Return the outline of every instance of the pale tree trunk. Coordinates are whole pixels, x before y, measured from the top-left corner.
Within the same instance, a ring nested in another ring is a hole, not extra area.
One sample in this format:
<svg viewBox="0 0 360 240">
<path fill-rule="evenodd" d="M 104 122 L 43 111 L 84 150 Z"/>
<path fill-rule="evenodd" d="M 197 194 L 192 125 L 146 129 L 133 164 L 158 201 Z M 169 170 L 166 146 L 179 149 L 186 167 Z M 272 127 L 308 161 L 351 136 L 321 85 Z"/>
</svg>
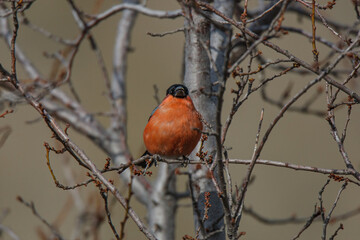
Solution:
<svg viewBox="0 0 360 240">
<path fill-rule="evenodd" d="M 66 0 L 80 31 L 76 39 L 65 39 L 32 24 L 23 12 L 30 11 L 34 1 L 0 1 L 0 34 L 11 54 L 11 71 L 6 70 L 0 62 L 0 87 L 8 92 L 0 92 L 0 108 L 4 100 L 15 104 L 25 100 L 36 109 L 56 138 L 65 148 L 57 150 L 46 145 L 47 155 L 52 150 L 58 154 L 68 152 L 88 173 L 88 182 L 66 187 L 58 185 L 50 165 L 49 154 L 47 158 L 49 168 L 56 185 L 64 190 L 74 189 L 95 182 L 105 202 L 105 211 L 111 228 L 117 239 L 123 239 L 126 220 L 130 217 L 147 239 L 175 239 L 176 215 L 179 198 L 188 195 L 177 193 L 175 171 L 179 160 L 159 159 L 158 176 L 150 178 L 144 177 L 134 164 L 134 159 L 127 145 L 127 109 L 126 100 L 127 62 L 133 28 L 138 14 L 159 18 L 171 18 L 184 17 L 184 27 L 160 35 L 170 34 L 184 31 L 185 37 L 184 66 L 184 83 L 189 89 L 194 103 L 204 120 L 204 135 L 209 137 L 204 143 L 203 153 L 196 165 L 190 164 L 188 173 L 195 228 L 195 239 L 238 239 L 242 233 L 238 233 L 244 207 L 246 193 L 255 164 L 259 159 L 262 150 L 273 128 L 288 110 L 312 114 L 308 107 L 317 98 L 313 98 L 302 107 L 291 108 L 293 104 L 313 86 L 322 80 L 326 80 L 327 108 L 327 120 L 347 169 L 325 169 L 265 160 L 260 160 L 263 164 L 321 173 L 348 175 L 360 181 L 360 173 L 354 168 L 344 147 L 344 141 L 352 107 L 360 102 L 360 96 L 345 85 L 355 76 L 360 66 L 357 55 L 360 34 L 355 21 L 353 27 L 326 20 L 319 12 L 331 9 L 335 1 L 322 6 L 315 1 L 301 1 L 279 0 L 259 1 L 256 9 L 248 8 L 248 1 L 222 0 L 178 0 L 182 10 L 164 11 L 151 9 L 146 6 L 147 1 L 125 0 L 98 14 L 87 14 L 72 0 Z M 236 185 L 236 191 L 232 190 L 231 176 L 229 172 L 229 161 L 222 162 L 227 155 L 223 148 L 227 133 L 235 113 L 251 93 L 263 88 L 271 81 L 301 66 L 301 71 L 295 73 L 299 75 L 307 72 L 318 75 L 289 100 L 290 88 L 279 102 L 267 98 L 262 91 L 263 99 L 282 108 L 259 140 L 263 115 L 262 111 L 255 143 L 252 160 L 231 159 L 233 164 L 250 164 L 241 185 Z M 72 70 L 74 59 L 82 43 L 88 40 L 94 52 L 105 81 L 110 108 L 110 126 L 102 124 L 92 112 L 83 107 L 72 83 Z M 64 44 L 68 50 L 52 56 L 62 65 L 49 77 L 44 76 L 31 60 L 16 42 L 19 26 L 27 25 L 58 43 Z M 96 37 L 91 33 L 94 27 L 119 12 L 121 16 L 118 24 L 114 48 L 112 75 L 108 74 Z M 273 43 L 272 39 L 285 36 L 287 30 L 301 34 L 313 41 L 314 62 L 305 62 L 288 51 Z M 60 127 L 57 121 L 63 121 L 89 139 L 111 157 L 116 167 L 110 166 L 110 161 L 106 161 L 105 167 L 98 166 L 71 140 L 72 136 Z M 287 5 L 301 16 L 309 15 L 297 2 L 312 9 L 312 36 L 299 26 L 291 27 L 282 26 Z M 223 97 L 229 73 L 239 78 L 238 89 L 231 92 L 236 94 L 231 111 L 223 127 L 221 119 Z M 126 211 L 119 238 L 107 207 L 107 195 L 111 194 Z M 340 138 L 335 122 L 335 107 L 348 106 L 347 123 Z M 319 63 L 315 41 L 323 42 L 337 56 L 331 63 L 324 59 Z M 339 69 L 350 73 L 342 84 L 334 79 L 340 73 L 332 71 L 343 58 L 352 61 L 353 69 Z M 123 196 L 106 174 L 117 170 L 125 185 L 129 187 L 128 196 Z M 270 65 L 284 70 L 271 77 L 257 78 L 255 89 L 249 76 L 259 73 Z M 321 37 L 315 29 L 320 22 L 342 41 L 331 42 Z M 138 215 L 129 204 L 132 193 L 146 208 L 147 224 L 141 219 L 146 213 Z M 257 50 L 260 43 L 286 58 L 275 60 L 263 55 Z M 331 213 L 326 218 L 321 205 L 318 212 L 323 216 L 323 239 L 326 239 L 326 230 Z M 21 64 L 30 79 L 18 79 L 16 63 Z M 350 96 L 346 102 L 334 103 L 340 90 Z M 68 83 L 73 96 L 67 94 L 59 87 Z M 333 211 L 341 193 L 348 183 L 360 183 L 347 179 L 333 206 Z M 198 160 L 199 145 L 190 156 L 190 160 Z M 245 60 L 249 60 L 247 71 L 237 75 L 236 70 L 243 71 Z M 356 14 L 360 18 L 359 5 L 353 1 Z M 255 60 L 264 63 L 254 71 Z M 236 28 L 238 36 L 232 39 L 232 28 Z M 79 212 L 86 212 L 88 207 L 82 206 Z M 316 111 L 319 116 L 324 116 L 323 111 Z M 344 31 L 344 35 L 337 33 L 337 29 Z M 135 159 L 135 164 L 145 159 Z M 0 117 L 12 112 L 5 111 Z M 319 193 L 320 206 L 323 198 Z M 55 228 L 49 224 L 51 232 Z M 76 226 L 76 233 L 81 228 Z M 334 88 L 338 91 L 333 95 Z M 291 67 L 285 68 L 291 62 Z"/>
<path fill-rule="evenodd" d="M 111 90 L 110 95 L 112 106 L 113 116 L 111 120 L 111 126 L 108 132 L 111 137 L 110 141 L 106 141 L 105 148 L 114 162 L 116 166 L 127 162 L 131 159 L 131 155 L 128 149 L 126 136 L 127 120 L 126 97 L 126 80 L 128 53 L 130 46 L 132 32 L 138 12 L 131 10 L 124 10 L 118 24 L 116 38 L 114 47 L 113 66 L 112 76 L 110 84 L 111 84 Z M 149 197 L 150 184 L 142 177 L 135 177 L 132 182 L 132 188 L 134 193 L 138 200 L 144 204 L 147 204 L 147 200 Z M 131 173 L 129 169 L 120 174 L 120 176 L 126 185 L 129 182 Z M 138 4 L 139 0 L 128 0 L 123 2 L 125 3 Z"/>
<path fill-rule="evenodd" d="M 128 150 L 126 139 L 126 81 L 127 55 L 130 45 L 131 31 L 136 20 L 137 12 L 130 10 L 124 10 L 118 25 L 117 36 L 114 49 L 113 70 L 113 76 L 111 84 L 111 98 L 113 98 L 113 108 L 116 113 L 112 121 L 112 128 L 110 133 L 113 140 L 110 145 L 110 151 L 113 153 L 112 158 L 117 164 L 124 163 L 129 159 L 130 154 Z M 147 215 L 149 223 L 149 228 L 157 239 L 175 239 L 175 224 L 176 200 L 175 195 L 171 191 L 176 192 L 176 178 L 174 175 L 175 165 L 171 165 L 160 163 L 158 175 L 157 179 L 151 184 L 146 181 L 142 176 L 133 179 L 132 186 L 133 191 L 139 201 L 146 205 L 147 209 Z M 121 174 L 123 180 L 127 183 L 130 178 L 130 170 L 127 170 Z M 139 4 L 138 0 L 128 0 L 123 3 Z"/>
<path fill-rule="evenodd" d="M 189 88 L 190 92 L 197 91 L 191 95 L 195 105 L 209 127 L 205 130 L 211 132 L 215 131 L 216 125 L 216 119 L 218 99 L 199 92 L 199 88 L 206 93 L 216 92 L 218 88 L 214 83 L 218 82 L 223 85 L 223 76 L 227 61 L 226 62 L 231 33 L 230 28 L 226 31 L 219 29 L 210 24 L 209 20 L 195 11 L 194 9 L 183 6 L 185 14 L 185 67 L 184 82 Z M 193 200 L 195 225 L 195 229 L 199 234 L 200 239 L 225 239 L 224 213 L 222 201 L 219 198 L 212 179 L 208 177 L 209 168 L 203 165 L 200 170 L 195 166 L 190 167 L 190 181 L 193 195 Z M 222 11 L 228 16 L 232 16 L 234 2 L 231 0 L 226 1 L 214 1 L 214 7 Z M 222 154 L 216 151 L 216 138 L 211 134 L 205 144 L 205 151 L 208 151 L 208 156 L 212 155 L 214 160 L 216 154 Z M 215 179 L 218 179 L 217 174 L 218 170 L 216 166 L 214 171 Z M 210 203 L 211 206 L 205 214 L 206 205 Z M 195 159 L 195 153 L 193 153 L 190 159 Z M 207 219 L 204 218 L 206 213 Z M 206 194 L 209 194 L 207 199 Z M 210 55 L 212 59 L 209 59 Z"/>
<path fill-rule="evenodd" d="M 174 172 L 176 166 L 173 164 L 160 163 L 158 169 L 158 175 L 156 180 L 151 183 L 147 182 L 143 176 L 135 177 L 132 182 L 132 188 L 134 193 L 138 200 L 144 204 L 147 208 L 147 215 L 149 228 L 157 239 L 175 239 L 175 222 L 177 205 L 176 192 L 176 179 Z M 136 20 L 137 12 L 132 10 L 124 10 L 118 25 L 116 42 L 114 47 L 113 70 L 113 75 L 111 85 L 111 98 L 113 98 L 113 110 L 116 114 L 112 121 L 112 126 L 110 133 L 112 137 L 112 141 L 109 145 L 109 150 L 112 154 L 112 158 L 117 164 L 126 163 L 130 157 L 128 150 L 126 139 L 126 81 L 127 55 L 130 45 L 131 31 Z M 126 170 L 120 175 L 127 184 L 131 176 L 130 170 Z M 139 4 L 138 0 L 128 0 L 123 3 Z"/>
<path fill-rule="evenodd" d="M 160 163 L 158 167 L 158 176 L 156 180 L 153 184 L 152 192 L 147 204 L 148 215 L 149 223 L 150 228 L 156 237 L 163 240 L 170 239 L 175 239 L 175 231 L 176 227 L 175 222 L 177 206 L 176 189 L 176 176 L 174 172 L 177 166 L 173 164 Z"/>
</svg>

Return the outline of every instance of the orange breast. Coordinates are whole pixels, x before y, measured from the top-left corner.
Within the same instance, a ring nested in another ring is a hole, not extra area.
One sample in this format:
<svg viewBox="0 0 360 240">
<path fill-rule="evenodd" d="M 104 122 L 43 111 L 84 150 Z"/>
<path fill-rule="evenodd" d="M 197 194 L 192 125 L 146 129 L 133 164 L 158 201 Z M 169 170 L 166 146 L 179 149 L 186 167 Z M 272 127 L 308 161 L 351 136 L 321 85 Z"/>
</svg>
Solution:
<svg viewBox="0 0 360 240">
<path fill-rule="evenodd" d="M 157 154 L 168 157 L 177 157 L 189 155 L 196 146 L 201 136 L 201 131 L 203 128 L 202 123 L 200 119 L 200 115 L 195 108 L 190 97 L 182 98 L 176 98 L 170 95 L 166 97 L 153 114 L 146 126 L 143 135 L 144 142 L 147 149 L 151 154 Z"/>
</svg>

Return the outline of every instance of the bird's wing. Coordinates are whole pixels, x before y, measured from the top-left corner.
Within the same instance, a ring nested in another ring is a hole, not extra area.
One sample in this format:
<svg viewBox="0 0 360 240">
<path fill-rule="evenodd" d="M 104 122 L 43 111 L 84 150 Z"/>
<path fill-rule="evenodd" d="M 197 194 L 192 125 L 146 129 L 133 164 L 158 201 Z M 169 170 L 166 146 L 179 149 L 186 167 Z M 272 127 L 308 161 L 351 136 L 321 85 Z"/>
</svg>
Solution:
<svg viewBox="0 0 360 240">
<path fill-rule="evenodd" d="M 157 107 L 155 107 L 153 111 L 152 111 L 150 116 L 148 120 L 149 122 L 150 119 L 158 108 L 159 108 L 159 104 Z"/>
</svg>

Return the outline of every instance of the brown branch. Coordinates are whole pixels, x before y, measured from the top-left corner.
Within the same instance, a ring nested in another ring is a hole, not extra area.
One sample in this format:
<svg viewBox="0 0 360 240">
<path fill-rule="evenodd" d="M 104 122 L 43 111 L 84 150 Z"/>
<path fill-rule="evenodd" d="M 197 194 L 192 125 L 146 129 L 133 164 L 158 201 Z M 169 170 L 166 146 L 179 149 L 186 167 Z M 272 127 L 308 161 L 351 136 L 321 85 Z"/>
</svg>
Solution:
<svg viewBox="0 0 360 240">
<path fill-rule="evenodd" d="M 343 230 L 344 228 L 342 223 L 341 222 L 339 226 L 334 233 L 329 239 L 330 240 L 336 239 L 335 238 L 340 230 Z"/>
<path fill-rule="evenodd" d="M 180 32 L 184 32 L 186 30 L 183 28 L 184 27 L 180 28 L 174 30 L 161 33 L 155 33 L 147 32 L 147 36 L 148 35 L 152 37 L 162 37 L 176 33 Z"/>
<path fill-rule="evenodd" d="M 354 67 L 352 71 L 348 76 L 342 83 L 342 85 L 346 85 L 352 78 L 353 80 L 353 77 L 357 75 L 357 72 L 360 67 L 360 62 L 358 62 L 358 64 Z M 340 91 L 340 89 L 337 89 L 337 90 L 334 94 L 330 102 L 330 108 L 332 104 L 333 105 Z"/>
<path fill-rule="evenodd" d="M 294 214 L 288 217 L 276 219 L 263 216 L 257 212 L 252 208 L 248 208 L 244 205 L 244 213 L 247 214 L 255 219 L 261 223 L 269 225 L 275 225 L 294 224 L 298 224 L 305 223 L 312 217 L 298 217 Z M 330 220 L 330 224 L 337 222 L 340 220 L 345 220 L 358 215 L 360 214 L 360 207 L 357 207 L 357 208 L 333 217 Z M 318 218 L 316 218 L 312 221 L 317 222 L 322 221 L 322 219 Z M 319 207 L 316 207 L 314 211 L 316 210 L 320 212 L 321 211 Z"/>
<path fill-rule="evenodd" d="M 5 118 L 6 115 L 14 112 L 12 109 L 11 110 L 7 110 L 3 113 L 0 115 L 0 118 Z"/>
<path fill-rule="evenodd" d="M 196 238 L 197 236 L 198 238 L 200 231 L 202 236 L 206 236 L 206 233 L 204 223 L 202 217 L 201 219 L 201 214 L 199 209 L 197 200 L 195 197 L 193 189 L 194 184 L 193 184 L 191 175 L 188 173 L 187 173 L 189 184 L 190 194 L 192 202 L 193 210 L 195 212 L 197 221 L 199 226 L 197 230 L 196 231 Z"/>
<path fill-rule="evenodd" d="M 10 49 L 11 53 L 11 73 L 12 77 L 16 79 L 17 78 L 16 73 L 16 62 L 15 45 L 17 37 L 17 33 L 19 28 L 19 24 L 17 16 L 17 13 L 18 7 L 15 6 L 15 2 L 13 2 L 12 1 L 11 6 L 13 13 L 13 25 L 14 27 L 11 40 L 11 45 Z"/>
<path fill-rule="evenodd" d="M 330 84 L 338 88 L 342 91 L 354 98 L 358 102 L 360 102 L 360 96 L 355 92 L 343 85 L 337 82 L 328 76 L 327 76 L 331 71 L 338 63 L 352 48 L 356 46 L 356 45 L 359 40 L 360 34 L 359 30 L 355 39 L 338 57 L 330 66 L 323 70 L 317 70 L 312 66 L 300 59 L 295 56 L 288 51 L 281 48 L 275 44 L 263 39 L 265 35 L 259 36 L 250 30 L 246 28 L 244 28 L 242 23 L 237 22 L 221 13 L 213 11 L 216 14 L 232 25 L 234 26 L 256 40 L 252 45 L 254 47 L 261 43 L 279 53 L 287 57 L 300 65 L 306 69 L 318 75 L 318 81 L 323 79 Z M 228 73 L 230 74 L 240 62 L 244 60 L 247 55 L 253 50 L 250 47 L 238 60 L 233 66 L 228 69 Z M 201 5 L 211 10 L 213 9 L 206 4 Z"/>
<path fill-rule="evenodd" d="M 323 118 L 326 114 L 326 112 L 321 110 L 309 109 L 312 104 L 314 103 L 317 98 L 321 96 L 321 90 L 318 89 L 302 106 L 292 106 L 286 111 L 293 112 L 297 112 L 305 114 L 308 114 Z M 280 108 L 280 109 L 284 107 L 284 103 L 285 97 L 287 98 L 290 93 L 290 87 L 292 86 L 290 82 L 289 87 L 288 87 L 284 90 L 283 95 L 283 99 L 279 100 L 272 99 L 267 95 L 266 90 L 266 85 L 264 85 L 261 89 L 261 96 L 263 99 L 265 101 Z"/>
<path fill-rule="evenodd" d="M 237 225 L 238 226 L 239 226 L 242 214 L 243 204 L 244 206 L 245 193 L 246 195 L 248 184 L 249 186 L 250 178 L 258 158 L 258 156 L 257 152 L 262 124 L 264 115 L 264 109 L 262 109 L 258 126 L 258 128 L 255 140 L 254 149 L 251 161 L 247 170 L 246 175 L 241 186 L 241 190 L 240 194 L 237 198 L 237 202 L 236 209 L 234 213 L 235 219 L 234 219 Z"/>
<path fill-rule="evenodd" d="M 65 122 L 70 122 L 75 129 L 89 138 L 109 155 L 117 155 L 118 149 L 114 149 L 115 144 L 111 143 L 118 141 L 112 138 L 109 133 L 104 129 L 100 123 L 93 119 L 92 114 L 88 113 L 80 106 L 78 102 L 72 99 L 59 89 L 53 89 L 50 93 L 52 98 L 36 99 L 41 102 L 41 106 L 58 119 Z M 18 58 L 31 78 L 36 79 L 43 79 L 37 70 L 22 52 L 18 45 L 17 48 L 16 54 Z M 143 203 L 143 199 L 146 199 L 146 191 L 152 187 L 143 179 L 137 177 L 134 185 L 136 190 L 137 190 L 135 194 Z M 9 29 L 7 19 L 1 19 L 2 28 L 0 33 L 2 37 L 4 37 L 7 43 L 11 43 L 11 33 Z M 35 85 L 37 89 L 48 88 L 48 90 L 54 86 L 45 87 L 47 85 L 42 83 L 45 81 L 35 81 Z M 10 74 L 0 65 L 0 70 L 2 78 L 4 77 L 10 81 Z M 12 91 L 20 97 L 23 95 L 19 92 L 9 83 L 8 85 L 11 91 Z M 74 152 L 69 151 L 75 159 L 80 162 L 81 161 Z M 31 97 L 32 97 L 30 93 L 33 89 L 29 89 L 29 92 L 23 90 Z M 143 184 L 145 187 L 141 188 Z"/>
<path fill-rule="evenodd" d="M 352 112 L 352 105 L 350 104 L 348 105 L 346 106 L 348 106 L 347 117 L 346 122 L 344 126 L 342 135 L 341 136 L 341 142 L 343 145 L 346 137 L 347 131 L 349 125 L 351 112 Z"/>
<path fill-rule="evenodd" d="M 66 45 L 70 46 L 74 46 L 75 45 L 75 41 L 74 40 L 70 40 L 64 39 L 60 37 L 55 35 L 54 33 L 50 32 L 45 29 L 38 26 L 32 23 L 26 16 L 22 16 L 22 18 L 20 18 L 20 20 L 22 24 L 28 27 L 32 30 L 39 33 L 48 38 L 56 42 Z"/>
<path fill-rule="evenodd" d="M 312 29 L 312 45 L 313 51 L 312 49 L 314 63 L 315 65 L 315 69 L 318 70 L 319 68 L 319 63 L 318 59 L 319 53 L 316 47 L 316 42 L 315 38 L 316 34 L 315 17 L 315 0 L 312 0 L 312 11 L 311 15 Z"/>
<path fill-rule="evenodd" d="M 354 167 L 345 149 L 344 144 L 341 137 L 340 137 L 335 123 L 335 119 L 334 110 L 332 109 L 328 109 L 328 115 L 326 119 L 330 126 L 331 134 L 332 135 L 334 140 L 337 144 L 338 145 L 338 149 L 348 170 L 351 171 L 353 176 L 358 180 L 360 180 L 360 172 L 356 171 Z M 327 96 L 327 102 L 329 106 L 331 106 L 331 102 L 333 98 L 332 95 L 332 91 L 331 87 L 327 86 L 326 90 Z"/>
<path fill-rule="evenodd" d="M 267 14 L 275 9 L 278 5 L 284 1 L 285 0 L 279 0 L 278 2 L 274 4 L 266 10 L 264 11 L 262 11 L 262 13 L 252 19 L 246 20 L 246 23 L 250 23 L 254 22 L 258 20 Z"/>
<path fill-rule="evenodd" d="M 64 240 L 64 239 L 60 233 L 59 233 L 57 229 L 41 216 L 37 211 L 33 202 L 30 203 L 25 201 L 22 197 L 18 196 L 17 199 L 17 200 L 23 204 L 27 207 L 31 209 L 32 213 L 43 223 L 48 227 L 54 236 L 60 240 Z"/>
<path fill-rule="evenodd" d="M 307 32 L 303 29 L 290 26 L 282 26 L 281 28 L 282 30 L 292 32 L 297 33 L 304 36 L 305 37 L 311 39 L 315 38 L 315 40 L 323 44 L 337 52 L 341 52 L 342 50 L 335 44 L 318 35 L 314 36 L 313 37 L 312 33 Z"/>
<path fill-rule="evenodd" d="M 93 35 L 89 30 L 87 34 L 87 39 L 89 40 L 91 48 L 95 53 L 97 60 L 99 66 L 104 78 L 106 87 L 107 87 L 108 91 L 108 96 L 111 100 L 112 98 L 111 89 L 110 78 L 107 70 L 105 64 L 101 51 L 99 48 Z M 68 0 L 68 2 L 72 8 L 74 17 L 78 24 L 79 28 L 83 31 L 87 28 L 87 24 L 85 20 L 84 20 L 80 11 L 72 0 Z M 69 82 L 73 93 L 76 96 L 78 96 L 72 86 L 71 82 Z M 76 98 L 79 99 L 78 97 Z"/>
<path fill-rule="evenodd" d="M 344 191 L 348 183 L 346 180 L 343 185 L 341 187 L 334 202 L 332 207 L 329 212 L 327 216 L 325 218 L 324 216 L 322 217 L 323 221 L 323 230 L 322 239 L 325 240 L 326 238 L 326 233 L 327 227 L 330 221 L 331 216 L 340 198 L 341 193 Z"/>
<path fill-rule="evenodd" d="M 356 14 L 358 19 L 360 19 L 360 13 L 358 8 L 360 4 L 359 3 L 358 1 L 353 0 L 352 2 L 354 6 L 354 10 Z"/>
<path fill-rule="evenodd" d="M 182 14 L 181 10 L 168 11 L 154 10 L 145 7 L 141 4 L 123 3 L 114 6 L 107 10 L 95 16 L 89 15 L 85 15 L 91 18 L 92 20 L 88 22 L 88 27 L 92 27 L 96 25 L 102 21 L 124 10 L 130 10 L 135 11 L 150 17 L 160 18 L 176 18 L 182 16 Z"/>
<path fill-rule="evenodd" d="M 298 171 L 306 171 L 318 173 L 327 175 L 332 173 L 338 175 L 352 175 L 351 171 L 344 169 L 331 169 L 321 168 L 309 166 L 295 164 L 269 160 L 259 159 L 255 163 L 258 164 L 267 165 L 276 167 L 287 168 L 292 169 Z M 231 164 L 242 164 L 247 165 L 251 163 L 251 160 L 235 159 L 227 159 L 229 160 L 224 160 L 223 160 L 225 164 L 228 161 L 230 165 Z M 165 162 L 169 164 L 178 164 L 183 162 L 182 160 L 172 159 L 165 159 L 161 158 L 157 160 L 160 162 Z M 191 160 L 190 159 L 189 164 L 205 164 L 204 162 L 197 160 Z M 136 160 L 139 161 L 143 161 L 140 159 Z M 360 186 L 360 183 L 357 184 Z"/>
<path fill-rule="evenodd" d="M 318 173 L 327 175 L 331 174 L 352 176 L 352 172 L 348 170 L 344 169 L 329 169 L 302 165 L 284 162 L 268 160 L 259 159 L 256 160 L 256 164 L 266 165 L 276 167 L 286 168 L 291 169 L 297 171 L 304 171 Z M 151 156 L 146 155 L 127 164 L 120 164 L 120 166 L 107 169 L 102 171 L 102 173 L 113 171 L 118 171 L 120 174 L 132 165 L 138 165 L 142 163 Z M 223 162 L 230 164 L 238 164 L 247 165 L 251 163 L 251 160 L 237 159 L 224 159 Z M 179 164 L 183 163 L 183 160 L 177 159 L 170 159 L 158 158 L 157 161 L 160 162 L 164 162 L 168 164 Z M 191 160 L 187 163 L 193 165 L 204 164 L 208 164 L 201 160 Z M 352 182 L 355 184 L 360 185 L 358 182 Z"/>
<path fill-rule="evenodd" d="M 120 204 L 126 209 L 126 201 L 113 184 L 110 183 L 100 172 L 95 165 L 77 145 L 71 141 L 71 139 L 65 133 L 57 124 L 55 121 L 43 107 L 40 103 L 33 98 L 29 93 L 25 91 L 21 84 L 19 82 L 16 76 L 16 62 L 15 45 L 17 33 L 17 29 L 15 26 L 12 38 L 12 47 L 11 51 L 12 63 L 12 72 L 14 73 L 8 76 L 10 81 L 13 85 L 23 96 L 27 101 L 43 118 L 45 122 L 56 137 L 63 145 L 72 156 L 76 159 L 81 160 L 91 171 L 112 193 Z M 146 228 L 144 224 L 132 208 L 129 208 L 129 214 L 139 228 L 144 234 L 144 235 L 150 239 L 155 239 L 154 235 Z M 13 14 L 14 21 L 15 25 L 17 21 L 17 15 Z"/>
<path fill-rule="evenodd" d="M 320 209 L 315 205 L 313 214 L 310 217 L 306 222 L 304 226 L 303 227 L 293 239 L 294 240 L 298 239 L 300 236 L 312 223 L 321 213 Z"/>
<path fill-rule="evenodd" d="M 108 192 L 103 190 L 104 189 L 100 189 L 100 194 L 102 197 L 104 201 L 105 207 L 105 211 L 107 216 L 108 222 L 109 225 L 113 233 L 117 240 L 121 239 L 118 234 L 114 225 L 113 224 L 111 217 L 111 214 L 108 205 Z"/>
<path fill-rule="evenodd" d="M 59 151 L 55 150 L 55 149 L 50 147 L 48 143 L 46 143 L 45 141 L 44 146 L 46 150 L 46 155 L 47 165 L 48 167 L 56 187 L 60 188 L 64 190 L 72 190 L 78 187 L 85 186 L 90 183 L 93 182 L 93 179 L 90 179 L 81 183 L 77 184 L 73 186 L 66 186 L 60 183 L 57 179 L 54 173 L 50 163 L 50 151 L 53 151 L 57 153 L 57 154 L 62 153 L 65 151 L 65 148 Z"/>
<path fill-rule="evenodd" d="M 126 223 L 129 218 L 128 210 L 129 210 L 130 205 L 130 201 L 133 194 L 132 189 L 132 185 L 134 176 L 132 173 L 130 176 L 130 180 L 128 184 L 128 194 L 126 198 L 126 202 L 127 206 L 125 209 L 125 214 L 123 219 L 120 223 L 120 237 L 117 239 L 124 239 L 125 235 L 125 227 Z M 132 171 L 132 167 L 131 166 L 130 171 Z"/>
</svg>

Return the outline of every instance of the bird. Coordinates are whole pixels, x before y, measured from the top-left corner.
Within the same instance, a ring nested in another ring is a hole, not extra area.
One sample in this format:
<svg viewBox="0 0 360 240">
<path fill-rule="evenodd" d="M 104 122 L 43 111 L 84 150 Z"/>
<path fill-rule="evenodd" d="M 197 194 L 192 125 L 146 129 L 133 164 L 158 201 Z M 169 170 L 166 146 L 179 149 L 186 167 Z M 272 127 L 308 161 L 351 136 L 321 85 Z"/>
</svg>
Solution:
<svg viewBox="0 0 360 240">
<path fill-rule="evenodd" d="M 186 158 L 194 149 L 201 138 L 203 126 L 202 122 L 202 118 L 200 114 L 196 109 L 190 96 L 188 88 L 181 84 L 174 84 L 167 89 L 165 98 L 163 100 L 152 112 L 145 127 L 143 134 L 143 140 L 146 147 L 146 150 L 143 156 L 147 154 L 152 155 L 158 155 L 165 158 Z M 144 162 L 140 165 L 145 168 L 149 163 Z"/>
</svg>

